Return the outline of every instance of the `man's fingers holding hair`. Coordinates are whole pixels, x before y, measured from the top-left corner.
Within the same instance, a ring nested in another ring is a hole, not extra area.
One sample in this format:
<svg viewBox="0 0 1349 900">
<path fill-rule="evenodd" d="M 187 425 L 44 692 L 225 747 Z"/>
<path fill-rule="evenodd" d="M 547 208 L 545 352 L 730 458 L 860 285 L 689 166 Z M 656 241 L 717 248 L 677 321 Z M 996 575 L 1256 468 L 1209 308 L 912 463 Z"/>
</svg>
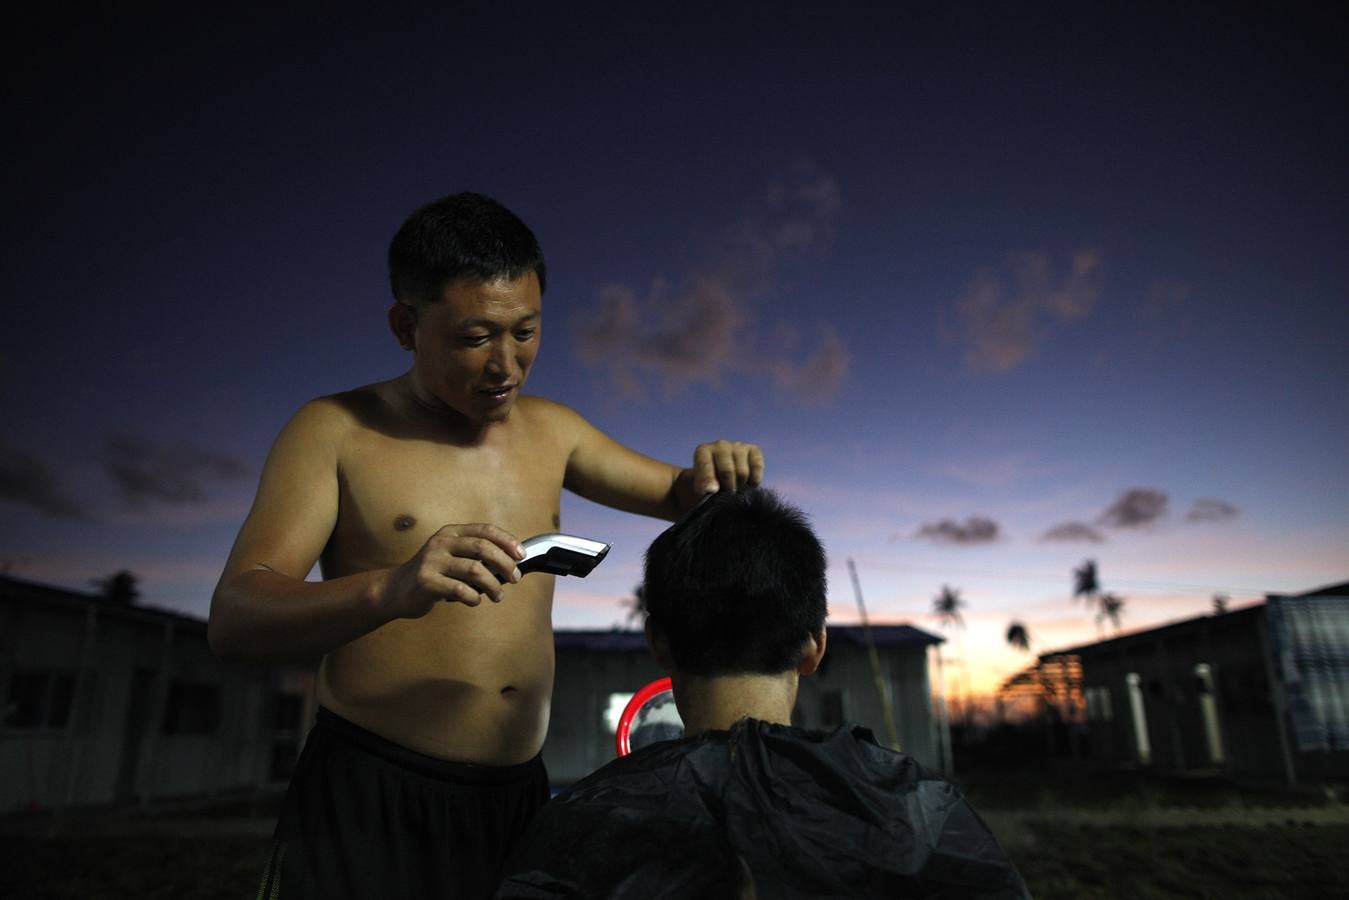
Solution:
<svg viewBox="0 0 1349 900">
<path fill-rule="evenodd" d="M 716 491 L 718 487 L 718 479 L 714 463 L 713 447 L 709 444 L 701 444 L 694 451 L 694 481 L 695 489 L 700 493 L 711 493 Z"/>
<path fill-rule="evenodd" d="M 761 449 L 755 445 L 749 445 L 747 456 L 749 471 L 747 482 L 751 485 L 758 485 L 762 483 L 765 470 L 765 462 Z"/>
<path fill-rule="evenodd" d="M 702 493 L 710 493 L 720 489 L 733 491 L 762 483 L 765 467 L 762 451 L 757 445 L 725 440 L 719 440 L 697 446 L 694 455 L 694 472 L 696 489 Z"/>
<path fill-rule="evenodd" d="M 717 474 L 717 479 L 721 489 L 734 492 L 738 486 L 738 469 L 734 452 L 729 448 L 719 447 L 715 455 L 715 466 Z"/>
</svg>

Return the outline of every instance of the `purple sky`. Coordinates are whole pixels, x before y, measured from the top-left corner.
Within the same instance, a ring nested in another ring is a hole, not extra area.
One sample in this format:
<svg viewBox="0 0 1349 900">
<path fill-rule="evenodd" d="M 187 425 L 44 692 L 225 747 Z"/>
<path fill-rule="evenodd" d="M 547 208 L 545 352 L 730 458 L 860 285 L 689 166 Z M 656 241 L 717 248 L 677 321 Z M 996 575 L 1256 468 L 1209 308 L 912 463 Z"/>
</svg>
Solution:
<svg viewBox="0 0 1349 900">
<path fill-rule="evenodd" d="M 224 19 L 66 16 L 17 24 L 8 38 L 5 269 L 11 294 L 0 344 L 0 557 L 16 576 L 78 587 L 124 566 L 142 575 L 145 602 L 202 614 L 272 437 L 305 399 L 401 373 L 407 360 L 384 326 L 386 241 L 412 207 L 455 189 L 483 190 L 530 222 L 549 257 L 544 347 L 529 388 L 573 405 L 624 443 L 683 464 L 696 441 L 725 436 L 762 443 L 772 485 L 811 514 L 831 553 L 831 596 L 838 621 L 856 617 L 844 559 L 855 558 L 872 615 L 934 628 L 930 600 L 947 583 L 967 600 L 965 643 L 979 684 L 1024 664 L 1001 640 L 1009 620 L 1024 619 L 1039 650 L 1095 638 L 1093 615 L 1069 600 L 1072 568 L 1096 558 L 1104 587 L 1125 597 L 1127 628 L 1203 612 L 1218 590 L 1241 602 L 1349 578 L 1349 363 L 1346 51 L 1341 31 L 1304 13 L 1240 19 L 1222 5 L 1150 18 L 1135 11 L 1029 13 L 1003 18 L 851 10 L 620 12 L 590 19 L 499 3 L 445 12 L 321 20 L 271 9 Z M 646 544 L 662 526 L 566 499 L 565 527 L 615 542 L 613 554 L 589 579 L 558 584 L 557 624 L 606 627 L 620 620 Z"/>
</svg>

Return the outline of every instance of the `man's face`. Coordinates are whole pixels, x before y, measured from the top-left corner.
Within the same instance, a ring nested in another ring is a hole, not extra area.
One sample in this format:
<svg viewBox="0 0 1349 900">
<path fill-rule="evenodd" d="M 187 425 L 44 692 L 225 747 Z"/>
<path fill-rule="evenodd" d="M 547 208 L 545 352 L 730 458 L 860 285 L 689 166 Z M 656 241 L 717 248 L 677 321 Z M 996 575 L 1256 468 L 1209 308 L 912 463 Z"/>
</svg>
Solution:
<svg viewBox="0 0 1349 900">
<path fill-rule="evenodd" d="M 532 271 L 517 279 L 485 282 L 471 277 L 460 278 L 446 285 L 438 302 L 418 308 L 415 323 L 415 354 L 413 370 L 415 386 L 422 399 L 441 404 L 473 421 L 501 421 L 508 417 L 538 351 L 541 319 L 541 296 L 537 276 Z"/>
</svg>

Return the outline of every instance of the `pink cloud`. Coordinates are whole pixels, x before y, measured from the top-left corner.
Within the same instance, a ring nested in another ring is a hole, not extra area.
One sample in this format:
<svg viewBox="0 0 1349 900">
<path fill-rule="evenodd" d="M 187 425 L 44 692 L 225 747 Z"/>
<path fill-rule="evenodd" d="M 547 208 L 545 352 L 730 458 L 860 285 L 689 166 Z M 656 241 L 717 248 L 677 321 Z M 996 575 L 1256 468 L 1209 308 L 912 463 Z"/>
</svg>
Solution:
<svg viewBox="0 0 1349 900">
<path fill-rule="evenodd" d="M 1047 335 L 1060 325 L 1085 317 L 1095 305 L 1099 293 L 1094 280 L 1101 263 L 1099 252 L 1084 248 L 1074 254 L 1064 275 L 1056 275 L 1048 257 L 1042 253 L 1029 252 L 1011 256 L 1002 267 L 984 267 L 976 272 L 955 307 L 963 328 L 966 346 L 965 363 L 972 371 L 1000 374 L 1010 371 L 1034 356 Z"/>
</svg>

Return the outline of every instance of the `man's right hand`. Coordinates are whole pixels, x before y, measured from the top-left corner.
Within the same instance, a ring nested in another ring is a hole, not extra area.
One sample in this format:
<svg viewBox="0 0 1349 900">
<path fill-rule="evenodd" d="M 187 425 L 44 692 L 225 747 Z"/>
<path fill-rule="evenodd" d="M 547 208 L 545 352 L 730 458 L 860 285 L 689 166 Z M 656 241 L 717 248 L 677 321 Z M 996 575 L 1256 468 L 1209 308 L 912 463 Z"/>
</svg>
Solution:
<svg viewBox="0 0 1349 900">
<path fill-rule="evenodd" d="M 386 571 L 377 592 L 380 604 L 392 618 L 418 618 L 426 615 L 439 601 L 459 602 L 471 607 L 479 605 L 484 598 L 498 603 L 502 598 L 505 584 L 518 582 L 522 576 L 515 563 L 525 556 L 519 543 L 511 534 L 494 525 L 480 524 L 447 525 L 438 530 L 407 563 Z"/>
</svg>

